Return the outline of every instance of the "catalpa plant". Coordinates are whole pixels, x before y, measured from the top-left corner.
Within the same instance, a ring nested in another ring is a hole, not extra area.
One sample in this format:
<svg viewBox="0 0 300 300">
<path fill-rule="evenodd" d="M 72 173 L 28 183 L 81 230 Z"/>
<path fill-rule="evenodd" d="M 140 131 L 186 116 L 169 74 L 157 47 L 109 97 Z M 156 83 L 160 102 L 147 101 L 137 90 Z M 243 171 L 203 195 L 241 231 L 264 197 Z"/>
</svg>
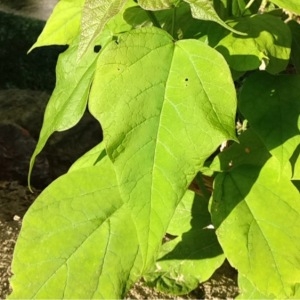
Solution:
<svg viewBox="0 0 300 300">
<path fill-rule="evenodd" d="M 47 106 L 38 143 L 31 161 L 31 166 L 53 132 L 66 130 L 77 124 L 87 108 L 102 126 L 104 140 L 76 161 L 67 173 L 56 180 L 42 192 L 25 216 L 14 254 L 11 283 L 13 291 L 9 299 L 101 299 L 124 298 L 132 285 L 142 277 L 150 285 L 161 291 L 174 294 L 185 294 L 209 278 L 225 259 L 237 270 L 241 298 L 300 298 L 300 158 L 299 114 L 300 110 L 300 26 L 297 21 L 300 14 L 299 0 L 138 0 L 60 0 L 33 48 L 50 45 L 68 45 L 68 49 L 59 56 L 56 71 L 56 86 Z"/>
</svg>

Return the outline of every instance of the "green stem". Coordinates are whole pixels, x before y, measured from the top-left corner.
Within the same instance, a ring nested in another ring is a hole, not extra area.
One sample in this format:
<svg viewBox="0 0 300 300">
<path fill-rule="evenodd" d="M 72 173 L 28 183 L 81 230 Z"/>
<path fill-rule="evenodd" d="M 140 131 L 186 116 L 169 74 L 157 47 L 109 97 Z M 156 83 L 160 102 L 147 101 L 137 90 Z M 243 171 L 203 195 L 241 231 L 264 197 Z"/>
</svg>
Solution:
<svg viewBox="0 0 300 300">
<path fill-rule="evenodd" d="M 161 26 L 156 17 L 154 13 L 151 11 L 146 10 L 146 12 L 149 18 L 155 27 L 157 27 L 161 29 Z"/>
<path fill-rule="evenodd" d="M 175 28 L 176 14 L 176 7 L 174 7 L 173 10 L 172 22 L 171 33 L 172 37 L 175 38 L 174 33 L 175 35 Z"/>
</svg>

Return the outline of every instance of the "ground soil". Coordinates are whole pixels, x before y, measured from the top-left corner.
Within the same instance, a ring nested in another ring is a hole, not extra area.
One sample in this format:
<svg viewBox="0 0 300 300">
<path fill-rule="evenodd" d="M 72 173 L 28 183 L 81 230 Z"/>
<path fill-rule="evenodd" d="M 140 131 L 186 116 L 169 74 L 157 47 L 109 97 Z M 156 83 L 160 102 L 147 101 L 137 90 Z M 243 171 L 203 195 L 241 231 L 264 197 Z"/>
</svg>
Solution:
<svg viewBox="0 0 300 300">
<path fill-rule="evenodd" d="M 5 299 L 10 292 L 9 279 L 11 275 L 11 270 L 10 268 L 14 246 L 20 229 L 23 217 L 29 207 L 33 202 L 39 193 L 39 190 L 35 190 L 32 194 L 25 185 L 21 185 L 16 181 L 0 181 L 0 299 Z M 127 299 L 230 299 L 234 298 L 238 295 L 237 278 L 237 273 L 226 261 L 223 266 L 217 270 L 210 280 L 202 284 L 195 290 L 188 295 L 180 296 L 164 295 L 148 287 L 141 281 L 134 286 L 127 295 Z"/>
</svg>

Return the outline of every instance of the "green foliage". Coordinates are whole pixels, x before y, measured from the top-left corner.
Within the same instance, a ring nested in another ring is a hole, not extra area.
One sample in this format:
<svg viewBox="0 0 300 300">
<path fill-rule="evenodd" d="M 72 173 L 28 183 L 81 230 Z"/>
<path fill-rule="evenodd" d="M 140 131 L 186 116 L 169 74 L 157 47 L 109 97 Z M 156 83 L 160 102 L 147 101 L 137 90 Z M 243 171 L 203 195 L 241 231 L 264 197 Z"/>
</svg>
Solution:
<svg viewBox="0 0 300 300">
<path fill-rule="evenodd" d="M 78 122 L 87 107 L 102 126 L 105 140 L 74 163 L 68 172 L 46 188 L 26 214 L 14 254 L 11 299 L 28 298 L 51 298 L 104 299 L 125 297 L 131 285 L 142 277 L 151 285 L 162 291 L 177 294 L 187 293 L 209 278 L 226 258 L 238 271 L 242 298 L 298 298 L 300 287 L 300 250 L 299 143 L 299 82 L 299 24 L 294 21 L 288 26 L 282 18 L 282 5 L 293 13 L 299 13 L 300 5 L 293 1 L 271 1 L 265 13 L 257 14 L 262 2 L 241 0 L 189 1 L 185 0 L 133 1 L 78 0 L 70 10 L 70 0 L 60 0 L 34 47 L 56 44 L 69 44 L 68 49 L 60 55 L 57 65 L 57 84 L 47 107 L 39 141 L 31 161 L 31 166 L 53 132 L 67 130 Z"/>
</svg>

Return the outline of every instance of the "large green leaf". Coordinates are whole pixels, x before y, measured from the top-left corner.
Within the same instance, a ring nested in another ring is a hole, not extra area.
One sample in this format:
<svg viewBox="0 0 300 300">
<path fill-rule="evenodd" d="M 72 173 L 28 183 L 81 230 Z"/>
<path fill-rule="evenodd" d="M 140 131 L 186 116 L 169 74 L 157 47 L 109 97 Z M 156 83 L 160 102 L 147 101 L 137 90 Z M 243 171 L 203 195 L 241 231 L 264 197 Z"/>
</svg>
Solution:
<svg viewBox="0 0 300 300">
<path fill-rule="evenodd" d="M 244 276 L 240 274 L 239 273 L 238 280 L 238 284 L 240 291 L 240 295 L 235 299 L 274 299 L 274 296 L 267 296 L 258 291 L 255 287 L 249 280 L 249 279 Z"/>
<path fill-rule="evenodd" d="M 56 131 L 63 131 L 71 128 L 79 122 L 86 109 L 87 100 L 91 83 L 94 73 L 96 65 L 96 60 L 99 54 L 95 53 L 93 47 L 90 47 L 86 56 L 79 62 L 77 62 L 78 45 L 78 41 L 70 45 L 70 47 L 63 53 L 59 57 L 56 69 L 56 86 L 46 107 L 43 124 L 40 134 L 39 140 L 31 159 L 30 167 L 32 170 L 36 155 L 38 155 L 43 148 L 51 134 Z M 112 37 L 109 32 L 105 32 L 97 41 L 97 43 L 104 46 Z"/>
<path fill-rule="evenodd" d="M 285 9 L 291 12 L 293 12 L 299 15 L 300 13 L 300 8 L 299 1 L 297 0 L 270 0 L 270 2 L 272 2 L 280 7 Z"/>
<path fill-rule="evenodd" d="M 137 228 L 128 206 L 124 204 L 120 196 L 115 173 L 110 160 L 106 157 L 96 166 L 83 168 L 62 176 L 42 192 L 31 207 L 24 218 L 21 232 L 16 245 L 12 266 L 13 276 L 11 282 L 13 289 L 10 299 L 117 299 L 124 297 L 131 283 L 136 280 L 141 268 L 141 261 L 139 257 L 139 243 L 136 232 Z"/>
<path fill-rule="evenodd" d="M 255 286 L 259 292 L 268 296 L 273 294 L 277 298 L 288 298 L 293 295 L 296 284 L 300 282 L 300 262 L 299 258 L 300 248 L 300 196 L 298 191 L 287 177 L 281 173 L 280 166 L 275 157 L 269 159 L 263 168 L 249 165 L 242 165 L 227 173 L 218 174 L 215 181 L 214 191 L 211 208 L 212 219 L 217 231 L 217 236 L 226 256 L 232 265 Z"/>
<path fill-rule="evenodd" d="M 244 35 L 243 31 L 236 30 L 228 25 L 219 17 L 214 8 L 213 2 L 210 0 L 183 0 L 191 6 L 191 10 L 193 17 L 197 19 L 216 22 L 228 30 L 235 33 L 240 35 Z"/>
<path fill-rule="evenodd" d="M 81 32 L 80 43 L 78 51 L 78 58 L 81 58 L 82 56 L 87 50 L 91 44 L 101 33 L 107 23 L 116 15 L 121 11 L 125 4 L 126 4 L 127 0 L 85 0 L 84 6 L 82 12 Z"/>
<path fill-rule="evenodd" d="M 197 287 L 199 283 L 209 279 L 214 272 L 224 261 L 225 257 L 219 244 L 214 230 L 211 226 L 211 219 L 208 210 L 208 201 L 194 194 L 192 205 L 188 212 L 186 209 L 186 214 L 189 215 L 190 223 L 189 230 L 184 232 L 180 227 L 181 222 L 178 218 L 178 214 L 177 209 L 181 210 L 181 206 L 177 208 L 167 232 L 175 233 L 180 233 L 179 237 L 167 242 L 163 245 L 157 261 L 151 271 L 145 277 L 147 284 L 154 287 L 162 292 L 176 294 L 184 294 L 188 293 Z M 184 197 L 180 203 L 185 202 L 190 207 L 190 197 Z M 175 222 L 178 223 L 175 232 L 174 231 Z M 191 191 L 187 194 L 193 194 Z M 183 215 L 181 211 L 180 215 Z"/>
<path fill-rule="evenodd" d="M 36 43 L 33 45 L 29 51 L 37 47 L 45 46 L 50 45 L 62 45 L 71 44 L 77 36 L 80 30 L 81 19 L 82 15 L 82 11 L 85 0 L 60 0 L 55 7 Z"/>
<path fill-rule="evenodd" d="M 220 37 L 218 42 L 215 47 L 225 58 L 231 68 L 237 71 L 245 71 L 257 69 L 260 67 L 273 74 L 283 71 L 286 67 L 290 59 L 291 35 L 289 28 L 280 18 L 267 14 L 263 14 L 259 15 L 254 15 L 250 17 L 244 17 L 237 22 L 233 22 L 232 25 L 235 29 L 247 33 L 247 36 L 237 36 L 232 33 L 227 34 L 224 30 L 223 37 Z"/>
<path fill-rule="evenodd" d="M 251 126 L 260 137 L 267 148 L 279 161 L 283 169 L 287 165 L 290 169 L 290 164 L 289 160 L 297 147 L 300 143 L 300 121 L 299 117 L 300 107 L 300 100 L 299 102 L 300 92 L 299 88 L 300 82 L 300 75 L 284 75 L 272 76 L 263 72 L 258 72 L 248 78 L 243 86 L 240 97 L 240 107 L 241 111 L 248 120 Z"/>
<path fill-rule="evenodd" d="M 121 36 L 118 41 L 110 43 L 99 57 L 95 76 L 91 91 L 89 106 L 91 113 L 102 123 L 107 152 L 114 164 L 119 182 L 122 196 L 129 201 L 132 211 L 142 220 L 148 220 L 147 230 L 140 230 L 139 235 L 146 268 L 154 262 L 154 255 L 159 245 L 159 239 L 163 237 L 176 206 L 207 157 L 212 154 L 221 142 L 228 139 L 234 139 L 234 122 L 236 106 L 235 93 L 229 70 L 223 58 L 213 49 L 198 40 L 184 40 L 176 42 L 165 32 L 157 28 L 144 28 L 131 31 Z"/>
</svg>

